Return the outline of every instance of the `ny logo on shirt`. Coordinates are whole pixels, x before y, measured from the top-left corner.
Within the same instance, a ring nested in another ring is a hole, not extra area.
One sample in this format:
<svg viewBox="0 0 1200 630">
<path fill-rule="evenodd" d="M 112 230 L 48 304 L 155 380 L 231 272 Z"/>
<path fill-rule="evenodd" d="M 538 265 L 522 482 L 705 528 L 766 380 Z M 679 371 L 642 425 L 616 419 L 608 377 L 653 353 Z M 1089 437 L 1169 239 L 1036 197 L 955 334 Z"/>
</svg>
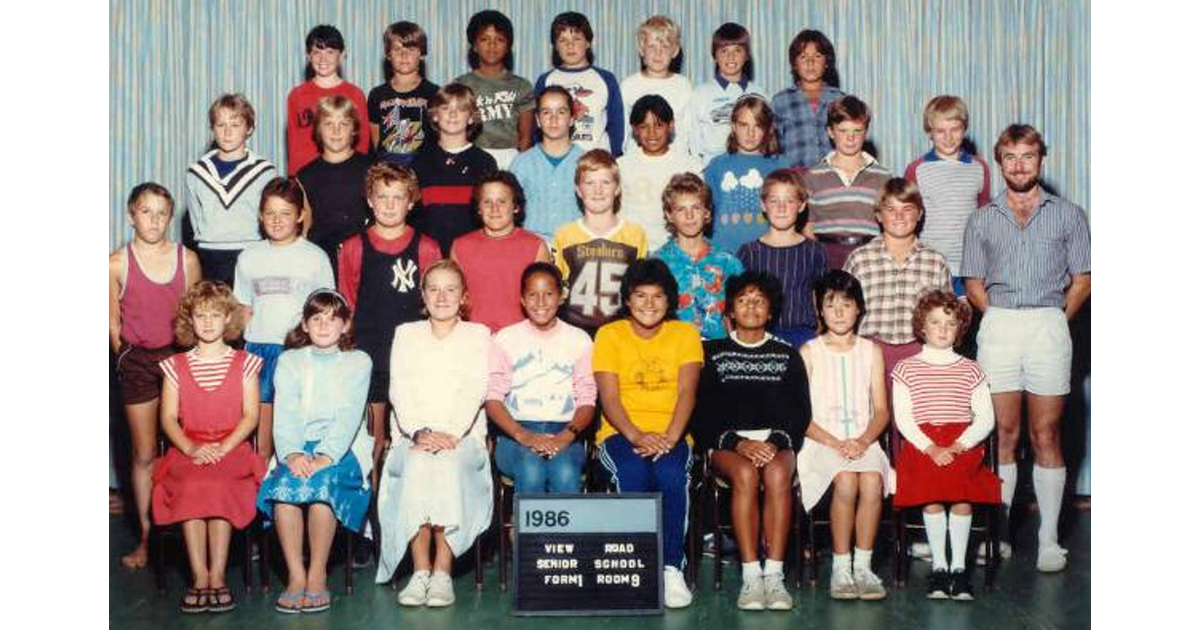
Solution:
<svg viewBox="0 0 1200 630">
<path fill-rule="evenodd" d="M 418 267 L 414 260 L 408 259 L 397 259 L 392 266 L 393 278 L 391 283 L 394 288 L 401 293 L 407 293 L 416 285 L 415 278 Z"/>
</svg>

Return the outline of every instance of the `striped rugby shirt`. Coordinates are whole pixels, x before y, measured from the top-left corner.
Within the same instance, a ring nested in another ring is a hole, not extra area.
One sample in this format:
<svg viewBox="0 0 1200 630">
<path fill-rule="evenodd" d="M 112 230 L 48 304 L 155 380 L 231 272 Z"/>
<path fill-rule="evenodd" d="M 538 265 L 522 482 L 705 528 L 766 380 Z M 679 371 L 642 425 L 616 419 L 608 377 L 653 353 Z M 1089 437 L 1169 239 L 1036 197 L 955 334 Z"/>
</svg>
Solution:
<svg viewBox="0 0 1200 630">
<path fill-rule="evenodd" d="M 868 236 L 879 235 L 880 229 L 874 215 L 876 199 L 879 191 L 892 175 L 867 152 L 862 153 L 866 163 L 862 169 L 848 177 L 836 169 L 830 161 L 835 152 L 830 152 L 825 158 L 803 173 L 803 182 L 810 195 L 808 206 L 810 215 L 809 219 L 815 234 L 848 234 Z"/>
<path fill-rule="evenodd" d="M 971 214 L 978 208 L 987 204 L 990 198 L 990 172 L 986 163 L 963 149 L 955 160 L 940 159 L 933 149 L 908 165 L 903 176 L 908 182 L 917 182 L 925 207 L 924 225 L 920 235 L 921 239 L 945 256 L 953 276 L 958 276 L 961 267 L 964 229 Z"/>
</svg>

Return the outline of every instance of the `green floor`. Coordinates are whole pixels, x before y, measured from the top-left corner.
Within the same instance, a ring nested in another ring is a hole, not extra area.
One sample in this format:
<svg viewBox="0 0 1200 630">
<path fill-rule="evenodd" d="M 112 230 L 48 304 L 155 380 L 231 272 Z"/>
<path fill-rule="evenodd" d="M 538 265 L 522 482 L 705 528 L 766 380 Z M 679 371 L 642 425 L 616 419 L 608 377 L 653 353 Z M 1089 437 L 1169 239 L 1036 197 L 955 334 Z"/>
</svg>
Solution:
<svg viewBox="0 0 1200 630">
<path fill-rule="evenodd" d="M 283 616 L 272 610 L 273 595 L 256 591 L 246 597 L 239 592 L 239 607 L 229 614 L 185 616 L 177 612 L 177 603 L 186 584 L 182 566 L 169 574 L 167 596 L 157 596 L 151 571 L 130 571 L 119 566 L 119 557 L 134 542 L 128 526 L 121 518 L 110 519 L 109 627 L 125 630 L 144 628 L 201 628 L 256 629 L 264 627 L 314 628 L 419 628 L 423 630 L 455 630 L 465 628 L 551 628 L 555 630 L 609 628 L 618 622 L 621 629 L 653 628 L 671 630 L 752 627 L 758 630 L 816 628 L 865 630 L 874 628 L 901 629 L 1070 629 L 1090 627 L 1090 513 L 1068 514 L 1065 545 L 1070 551 L 1068 569 L 1060 575 L 1040 575 L 1034 569 L 1036 515 L 1019 526 L 1015 557 L 1000 567 L 995 588 L 990 593 L 981 589 L 981 575 L 976 576 L 977 599 L 973 602 L 931 601 L 924 598 L 924 579 L 930 565 L 914 561 L 908 588 L 892 590 L 884 602 L 834 602 L 828 598 L 828 556 L 824 556 L 818 588 L 794 592 L 797 608 L 790 612 L 741 612 L 733 604 L 740 583 L 737 566 L 726 566 L 726 581 L 721 593 L 711 590 L 712 564 L 707 558 L 703 563 L 696 600 L 690 608 L 649 617 L 553 618 L 517 618 L 510 615 L 510 597 L 497 589 L 497 565 L 486 567 L 484 592 L 475 592 L 470 569 L 455 579 L 458 602 L 448 610 L 400 609 L 391 587 L 372 584 L 373 568 L 356 572 L 356 593 L 343 596 L 340 567 L 332 567 L 333 609 L 323 614 Z M 891 563 L 877 563 L 877 571 L 890 585 Z M 231 586 L 240 587 L 240 572 L 236 567 L 230 571 Z"/>
</svg>

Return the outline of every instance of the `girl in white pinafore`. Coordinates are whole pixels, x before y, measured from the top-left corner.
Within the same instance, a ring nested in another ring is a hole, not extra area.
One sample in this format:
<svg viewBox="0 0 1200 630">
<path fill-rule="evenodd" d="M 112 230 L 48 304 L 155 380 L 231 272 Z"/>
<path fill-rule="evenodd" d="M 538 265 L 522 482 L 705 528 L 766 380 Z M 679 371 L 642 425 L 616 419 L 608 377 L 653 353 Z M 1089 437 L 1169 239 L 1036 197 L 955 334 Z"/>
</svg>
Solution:
<svg viewBox="0 0 1200 630">
<path fill-rule="evenodd" d="M 884 498 L 893 487 L 889 461 L 877 441 L 889 422 L 882 351 L 876 344 L 856 334 L 866 306 L 860 282 L 849 273 L 834 268 L 813 284 L 821 334 L 801 347 L 801 356 L 808 371 L 812 416 L 801 451 L 797 457 L 797 470 L 805 511 L 811 511 L 831 486 L 830 521 L 833 555 L 830 594 L 835 599 L 883 599 L 888 593 L 870 566 Z M 849 551 L 853 539 L 853 562 Z"/>
<path fill-rule="evenodd" d="M 486 419 L 482 407 L 487 389 L 490 363 L 497 355 L 487 326 L 460 320 L 466 303 L 466 285 L 460 268 L 448 259 L 431 265 L 421 279 L 421 292 L 429 319 L 397 326 L 391 357 L 390 399 L 394 410 L 390 427 L 392 446 L 382 469 L 378 507 L 381 530 L 381 550 L 376 582 L 388 582 L 411 546 L 415 574 L 398 598 L 403 606 L 449 606 L 454 600 L 450 569 L 454 558 L 464 553 L 490 524 L 492 511 L 492 484 L 486 441 Z"/>
</svg>

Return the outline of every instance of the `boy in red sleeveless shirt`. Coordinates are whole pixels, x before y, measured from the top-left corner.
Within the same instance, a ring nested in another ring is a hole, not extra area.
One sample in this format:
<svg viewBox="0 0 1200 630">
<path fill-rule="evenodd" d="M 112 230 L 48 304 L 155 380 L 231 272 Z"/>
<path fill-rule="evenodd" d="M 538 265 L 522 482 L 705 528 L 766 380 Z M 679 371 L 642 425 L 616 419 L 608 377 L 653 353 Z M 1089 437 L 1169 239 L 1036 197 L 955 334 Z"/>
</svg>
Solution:
<svg viewBox="0 0 1200 630">
<path fill-rule="evenodd" d="M 128 199 L 127 208 L 134 231 L 134 238 L 112 253 L 109 260 L 109 312 L 110 348 L 116 353 L 122 400 L 130 427 L 133 455 L 131 470 L 132 483 L 141 531 L 139 546 L 121 559 L 128 568 L 143 568 L 148 560 L 149 505 L 151 486 L 151 468 L 157 445 L 158 408 L 163 376 L 157 364 L 172 355 L 174 335 L 173 322 L 176 309 L 182 294 L 201 277 L 199 259 L 194 252 L 167 239 L 167 231 L 174 212 L 174 199 L 162 185 L 148 182 L 135 186 Z"/>
</svg>

